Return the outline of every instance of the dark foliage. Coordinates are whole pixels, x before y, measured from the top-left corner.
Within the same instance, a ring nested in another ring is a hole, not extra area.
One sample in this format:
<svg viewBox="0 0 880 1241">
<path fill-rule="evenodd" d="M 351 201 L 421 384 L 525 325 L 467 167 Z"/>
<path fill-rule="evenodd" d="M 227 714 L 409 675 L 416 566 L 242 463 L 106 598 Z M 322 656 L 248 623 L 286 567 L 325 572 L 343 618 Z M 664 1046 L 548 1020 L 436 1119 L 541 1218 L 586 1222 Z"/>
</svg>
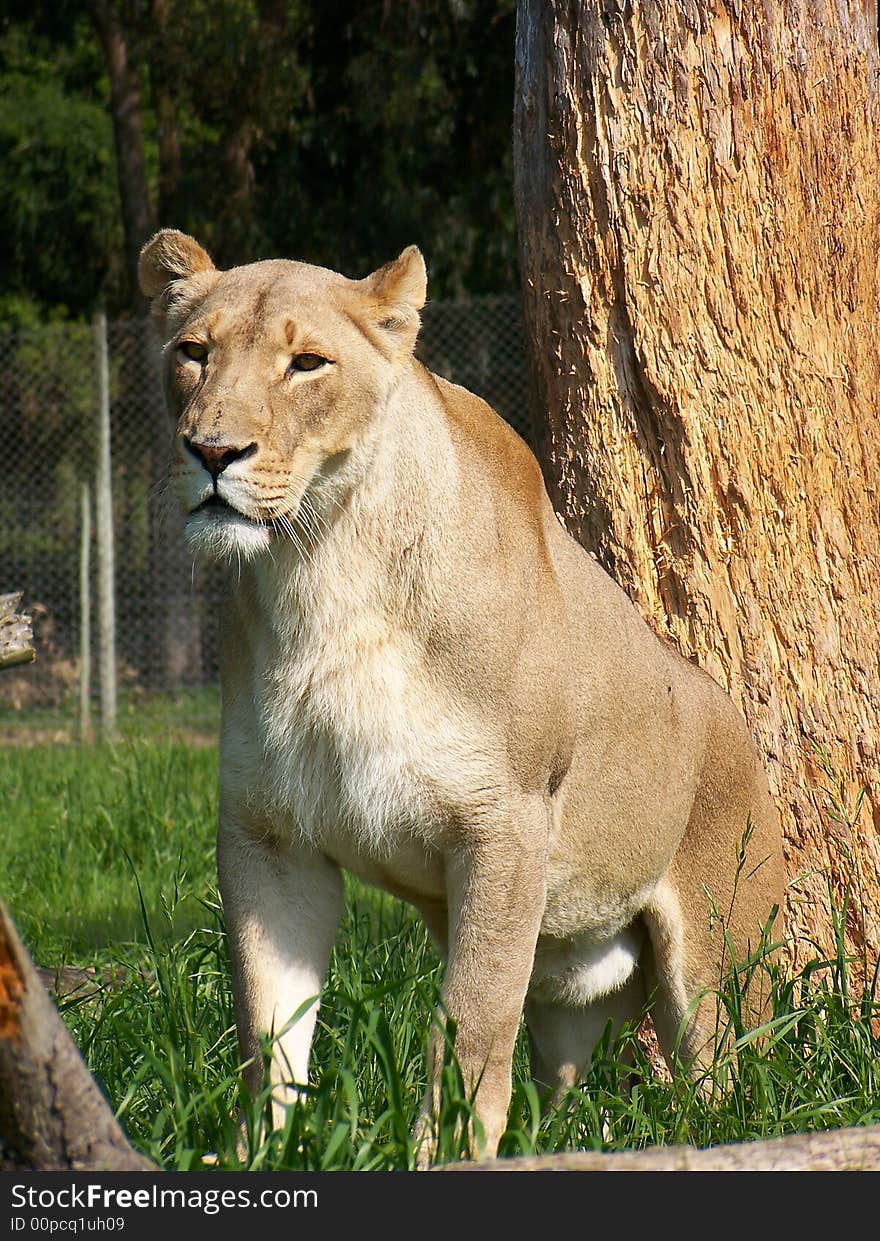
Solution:
<svg viewBox="0 0 880 1241">
<path fill-rule="evenodd" d="M 120 194 L 142 193 L 140 221 L 183 228 L 199 236 L 222 265 L 278 254 L 302 258 L 361 276 L 415 241 L 428 256 L 434 297 L 511 290 L 517 282 L 511 176 L 514 10 L 513 0 L 324 0 L 89 0 L 88 5 L 44 0 L 36 4 L 9 3 L 0 28 L 0 156 L 5 170 L 0 198 L 0 322 L 13 323 L 53 308 L 80 317 L 102 300 L 113 316 L 135 306 L 124 254 L 143 239 L 128 236 Z M 110 14 L 133 76 L 143 144 L 141 190 L 121 189 L 114 146 L 113 74 L 98 30 Z"/>
</svg>

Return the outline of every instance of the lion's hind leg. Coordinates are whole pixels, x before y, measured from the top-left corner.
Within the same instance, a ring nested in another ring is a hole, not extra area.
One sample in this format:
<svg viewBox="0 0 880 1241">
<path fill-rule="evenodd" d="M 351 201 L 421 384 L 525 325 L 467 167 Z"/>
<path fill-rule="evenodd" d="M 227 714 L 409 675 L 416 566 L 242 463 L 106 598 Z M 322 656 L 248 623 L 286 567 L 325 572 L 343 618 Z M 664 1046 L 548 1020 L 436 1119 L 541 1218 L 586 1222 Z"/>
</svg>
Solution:
<svg viewBox="0 0 880 1241">
<path fill-rule="evenodd" d="M 639 928 L 630 927 L 611 939 L 580 954 L 575 949 L 569 956 L 563 971 L 537 978 L 526 1000 L 525 1015 L 530 1045 L 533 1078 L 543 1094 L 556 1098 L 581 1079 L 588 1069 L 596 1049 L 610 1023 L 612 1041 L 626 1022 L 637 1022 L 644 1011 L 646 1000 L 642 974 L 638 963 L 642 945 Z"/>
<path fill-rule="evenodd" d="M 751 953 L 761 956 L 762 927 L 757 920 L 746 937 L 741 926 L 732 927 L 710 892 L 704 892 L 684 909 L 672 873 L 659 884 L 641 914 L 649 933 L 650 947 L 645 954 L 645 976 L 648 1006 L 660 1046 L 671 1070 L 683 1072 L 695 1079 L 711 1067 L 721 1047 L 725 1045 L 731 1019 L 726 1005 L 735 1003 L 745 1027 L 753 1027 L 761 1022 L 767 1007 L 769 980 L 767 971 L 744 964 Z M 739 997 L 733 996 L 733 987 L 739 988 Z"/>
<path fill-rule="evenodd" d="M 686 965 L 686 941 L 684 920 L 674 883 L 663 879 L 641 913 L 649 933 L 650 951 L 646 955 L 646 984 L 648 1005 L 659 1044 L 670 1069 L 683 1068 L 686 1073 L 693 1073 L 701 1063 L 712 1059 L 712 1005 L 708 994 L 701 996 L 701 990 L 708 992 L 708 975 L 703 973 L 702 986 L 698 983 L 692 962 Z"/>
<path fill-rule="evenodd" d="M 671 1069 L 678 1066 L 694 1076 L 711 1065 L 729 1024 L 726 1004 L 735 1015 L 739 1029 L 757 1027 L 765 1018 L 771 983 L 767 968 L 745 964 L 765 952 L 768 922 L 782 902 L 784 886 L 781 832 L 767 782 L 742 721 L 728 712 L 714 730 L 685 834 L 665 875 L 661 878 L 640 913 L 649 933 L 650 951 L 645 953 L 649 1004 L 658 1038 Z"/>
</svg>

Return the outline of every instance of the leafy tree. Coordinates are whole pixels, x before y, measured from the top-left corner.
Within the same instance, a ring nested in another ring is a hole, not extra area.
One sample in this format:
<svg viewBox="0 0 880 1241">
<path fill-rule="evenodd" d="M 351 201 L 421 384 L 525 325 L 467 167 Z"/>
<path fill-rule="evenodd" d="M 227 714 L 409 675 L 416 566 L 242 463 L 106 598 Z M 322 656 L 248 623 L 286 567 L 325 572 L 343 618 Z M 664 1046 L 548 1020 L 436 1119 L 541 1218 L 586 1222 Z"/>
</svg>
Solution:
<svg viewBox="0 0 880 1241">
<path fill-rule="evenodd" d="M 29 319 L 33 302 L 78 315 L 88 311 L 102 287 L 113 300 L 121 287 L 121 231 L 113 175 L 114 161 L 111 126 L 103 98 L 100 61 L 87 22 L 77 21 L 63 37 L 61 31 L 43 32 L 28 20 L 8 24 L 0 37 L 0 159 L 5 173 L 0 181 L 0 268 L 5 273 L 0 290 L 0 317 L 13 323 Z"/>
<path fill-rule="evenodd" d="M 0 151 L 7 175 L 0 193 L 0 255 L 6 275 L 0 287 L 0 319 L 19 316 L 26 298 L 82 316 L 102 297 L 111 315 L 142 309 L 133 290 L 134 258 L 155 223 L 178 226 L 198 235 L 222 264 L 279 254 L 324 263 L 356 275 L 374 267 L 414 240 L 424 249 L 431 269 L 433 296 L 512 289 L 517 284 L 509 127 L 513 89 L 513 0 L 367 0 L 188 0 L 90 0 L 86 7 L 66 0 L 26 5 L 13 0 L 0 32 Z"/>
<path fill-rule="evenodd" d="M 261 179 L 274 190 L 264 214 L 275 248 L 356 273 L 373 267 L 413 241 L 424 249 L 430 266 L 433 296 L 505 290 L 515 287 L 517 278 L 510 133 L 513 85 L 513 4 L 507 0 L 424 0 L 404 5 L 335 0 L 314 8 L 311 105 L 298 143 L 268 146 L 262 153 Z"/>
</svg>

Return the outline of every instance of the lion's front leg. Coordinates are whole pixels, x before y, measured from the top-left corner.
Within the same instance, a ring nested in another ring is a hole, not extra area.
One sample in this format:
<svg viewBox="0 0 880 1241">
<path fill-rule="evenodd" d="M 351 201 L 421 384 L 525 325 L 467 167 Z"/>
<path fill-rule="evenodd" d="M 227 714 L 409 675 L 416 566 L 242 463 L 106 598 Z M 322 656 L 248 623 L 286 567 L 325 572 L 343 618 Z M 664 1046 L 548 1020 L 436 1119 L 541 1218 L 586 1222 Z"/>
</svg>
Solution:
<svg viewBox="0 0 880 1241">
<path fill-rule="evenodd" d="M 283 1125 L 286 1104 L 296 1099 L 296 1084 L 307 1083 L 309 1055 L 320 995 L 342 906 L 342 881 L 338 868 L 320 853 L 301 847 L 278 846 L 277 841 L 262 841 L 236 823 L 225 822 L 218 833 L 218 875 L 229 938 L 235 1012 L 246 1083 L 253 1097 L 263 1087 L 263 1061 L 260 1042 L 261 1034 L 273 1037 L 270 1077 L 273 1087 L 273 1120 L 276 1127 Z M 311 998 L 316 1000 L 291 1025 L 291 1019 Z"/>
<path fill-rule="evenodd" d="M 468 841 L 451 858 L 447 868 L 450 931 L 449 957 L 442 990 L 442 1007 L 429 1044 L 429 1084 L 416 1132 L 421 1167 L 430 1161 L 435 1146 L 431 1133 L 437 1117 L 444 1050 L 443 1030 L 446 1016 L 455 1023 L 455 1052 L 468 1094 L 475 1092 L 475 1111 L 482 1130 L 484 1154 L 494 1156 L 506 1124 L 511 1092 L 512 1059 L 546 899 L 546 869 L 549 816 L 544 802 L 520 804 L 516 813 L 498 814 L 490 824 L 486 815 L 468 829 Z"/>
</svg>

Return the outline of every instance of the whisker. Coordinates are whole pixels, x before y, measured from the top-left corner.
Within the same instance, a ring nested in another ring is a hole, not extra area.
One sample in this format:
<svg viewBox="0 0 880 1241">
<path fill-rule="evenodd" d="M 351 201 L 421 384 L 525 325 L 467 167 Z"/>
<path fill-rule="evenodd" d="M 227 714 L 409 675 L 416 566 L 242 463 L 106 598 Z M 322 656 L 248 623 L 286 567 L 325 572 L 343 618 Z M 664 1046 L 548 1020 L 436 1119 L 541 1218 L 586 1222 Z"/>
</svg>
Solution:
<svg viewBox="0 0 880 1241">
<path fill-rule="evenodd" d="M 313 544 L 317 544 L 319 537 L 327 535 L 328 531 L 326 525 L 322 526 L 319 515 L 307 501 L 307 497 L 304 495 L 301 511 L 302 524 Z"/>
<path fill-rule="evenodd" d="M 281 522 L 282 527 L 293 541 L 303 560 L 306 565 L 310 563 L 313 550 L 308 544 L 303 541 L 288 518 L 284 516 Z"/>
<path fill-rule="evenodd" d="M 307 561 L 308 557 L 307 554 L 308 550 L 302 541 L 286 513 L 279 511 L 272 515 L 271 519 L 276 528 L 281 530 L 291 541 L 300 555 Z"/>
<path fill-rule="evenodd" d="M 258 518 L 260 523 L 271 528 L 291 543 L 305 566 L 312 564 L 322 541 L 331 534 L 334 520 L 318 506 L 327 501 L 342 515 L 346 511 L 341 503 L 332 495 L 321 495 L 320 500 L 309 491 L 314 475 L 291 471 L 281 487 L 276 486 L 280 493 L 272 504 L 266 504 L 263 517 Z"/>
<path fill-rule="evenodd" d="M 330 524 L 326 517 L 317 508 L 312 497 L 306 491 L 302 498 L 302 507 L 304 514 L 308 520 L 313 521 L 318 527 L 322 534 L 327 535 L 330 533 Z"/>
<path fill-rule="evenodd" d="M 303 488 L 303 484 L 308 484 L 312 479 L 294 476 L 290 479 L 287 490 L 289 496 L 295 487 L 303 490 L 299 502 L 302 510 L 308 519 L 310 516 L 323 532 L 329 534 L 331 527 L 331 523 L 327 516 L 317 508 L 316 498 L 309 490 L 307 485 Z M 332 495 L 322 496 L 334 506 L 341 515 L 345 512 L 341 503 Z"/>
</svg>

